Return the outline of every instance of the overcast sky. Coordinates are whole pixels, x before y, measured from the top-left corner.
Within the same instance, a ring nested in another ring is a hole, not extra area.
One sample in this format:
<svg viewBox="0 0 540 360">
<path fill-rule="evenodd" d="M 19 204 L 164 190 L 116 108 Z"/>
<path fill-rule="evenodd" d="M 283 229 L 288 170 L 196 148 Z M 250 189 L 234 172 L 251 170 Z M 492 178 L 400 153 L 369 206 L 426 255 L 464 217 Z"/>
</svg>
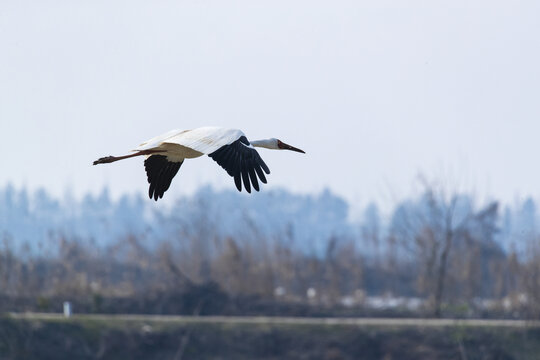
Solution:
<svg viewBox="0 0 540 360">
<path fill-rule="evenodd" d="M 540 195 L 540 20 L 540 1 L 311 1 L 136 1 L 46 1 L 1 0 L 0 5 L 0 126 L 2 158 L 0 186 L 9 182 L 32 189 L 42 186 L 61 196 L 67 187 L 78 196 L 88 191 L 97 192 L 106 184 L 115 197 L 124 192 L 147 194 L 147 185 L 141 158 L 108 165 L 90 166 L 100 156 L 124 154 L 146 139 L 175 128 L 184 129 L 210 125 L 241 128 L 250 139 L 275 137 L 305 150 L 307 154 L 259 150 L 272 171 L 267 189 L 278 186 L 305 193 L 317 192 L 326 187 L 354 202 L 393 201 L 409 194 L 419 172 L 444 179 L 483 196 L 493 196 L 510 202 L 518 196 Z M 190 193 L 203 183 L 234 190 L 233 180 L 209 158 L 186 161 L 166 196 Z"/>
</svg>

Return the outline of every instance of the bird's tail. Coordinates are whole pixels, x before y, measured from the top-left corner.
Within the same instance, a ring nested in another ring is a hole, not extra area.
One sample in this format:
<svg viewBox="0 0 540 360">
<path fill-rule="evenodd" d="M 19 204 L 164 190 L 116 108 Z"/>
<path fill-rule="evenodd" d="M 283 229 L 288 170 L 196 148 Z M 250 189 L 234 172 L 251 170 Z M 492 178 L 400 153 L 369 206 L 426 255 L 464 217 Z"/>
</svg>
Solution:
<svg viewBox="0 0 540 360">
<path fill-rule="evenodd" d="M 125 159 L 138 156 L 147 155 L 163 152 L 164 151 L 156 150 L 142 150 L 144 151 L 139 151 L 133 154 L 122 156 L 110 156 L 102 157 L 97 160 L 93 162 L 93 165 L 108 163 L 111 163 L 116 161 Z"/>
</svg>

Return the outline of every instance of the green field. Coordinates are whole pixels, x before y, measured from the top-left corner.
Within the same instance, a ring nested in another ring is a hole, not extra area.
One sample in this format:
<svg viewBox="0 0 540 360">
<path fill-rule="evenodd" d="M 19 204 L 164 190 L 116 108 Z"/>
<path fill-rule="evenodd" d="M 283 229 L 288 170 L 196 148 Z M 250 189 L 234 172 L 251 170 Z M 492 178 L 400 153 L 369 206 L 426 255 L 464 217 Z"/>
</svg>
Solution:
<svg viewBox="0 0 540 360">
<path fill-rule="evenodd" d="M 21 315 L 7 315 L 0 320 L 0 359 L 293 359 L 517 359 L 537 359 L 540 352 L 540 328 L 537 323 L 530 323 L 506 321 L 468 321 L 405 319 L 356 319 L 256 318 L 143 316 L 122 316 L 80 315 L 66 319 L 60 316 L 43 314 L 25 314 Z"/>
</svg>

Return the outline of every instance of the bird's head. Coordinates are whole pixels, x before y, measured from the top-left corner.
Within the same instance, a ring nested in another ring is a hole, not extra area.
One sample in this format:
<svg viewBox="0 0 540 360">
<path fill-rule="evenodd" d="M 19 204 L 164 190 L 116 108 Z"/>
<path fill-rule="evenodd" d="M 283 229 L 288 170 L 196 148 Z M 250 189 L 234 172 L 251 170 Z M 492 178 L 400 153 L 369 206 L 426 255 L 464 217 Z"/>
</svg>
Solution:
<svg viewBox="0 0 540 360">
<path fill-rule="evenodd" d="M 258 147 L 277 150 L 289 150 L 298 152 L 302 153 L 306 153 L 302 150 L 287 144 L 278 139 L 274 138 L 273 138 L 268 139 L 251 141 L 251 143 L 254 147 Z"/>
</svg>

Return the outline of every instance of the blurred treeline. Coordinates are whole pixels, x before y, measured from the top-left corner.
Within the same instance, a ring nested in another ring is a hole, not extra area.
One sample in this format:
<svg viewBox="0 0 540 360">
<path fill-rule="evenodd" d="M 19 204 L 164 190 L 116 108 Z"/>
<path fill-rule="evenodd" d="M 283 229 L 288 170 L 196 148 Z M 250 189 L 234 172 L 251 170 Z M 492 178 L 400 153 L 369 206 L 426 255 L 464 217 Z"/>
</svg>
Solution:
<svg viewBox="0 0 540 360">
<path fill-rule="evenodd" d="M 3 231 L 0 249 L 0 311 L 60 311 L 62 301 L 72 301 L 75 312 L 121 313 L 350 316 L 433 316 L 533 318 L 540 316 L 540 240 L 534 231 L 510 231 L 509 216 L 495 201 L 477 205 L 470 198 L 433 185 L 425 185 L 420 195 L 414 199 L 400 203 L 387 221 L 380 219 L 377 208 L 368 207 L 361 222 L 356 225 L 341 215 L 332 217 L 343 205 L 327 193 L 298 207 L 306 218 L 315 220 L 299 224 L 291 217 L 289 226 L 274 232 L 262 229 L 256 222 L 277 212 L 276 217 L 288 219 L 293 201 L 280 206 L 260 200 L 258 205 L 266 207 L 262 217 L 242 210 L 244 229 L 229 231 L 216 229 L 229 229 L 227 213 L 215 210 L 224 207 L 231 213 L 245 197 L 232 196 L 230 202 L 218 204 L 199 199 L 175 205 L 167 215 L 154 214 L 151 218 L 157 228 L 168 225 L 168 231 L 130 231 L 130 220 L 126 220 L 127 231 L 104 243 L 96 239 L 89 241 L 66 231 L 48 231 L 46 238 L 39 238 L 39 246 L 27 240 L 21 244 L 9 231 Z M 519 240 L 519 244 L 505 247 L 500 240 L 502 235 Z M 308 213 L 328 203 L 327 214 Z M 328 223 L 333 221 L 350 229 L 344 231 L 336 230 Z M 312 235 L 318 246 L 311 248 L 303 242 Z M 197 216 L 190 218 L 188 227 L 180 209 Z M 4 227 L 10 218 L 21 220 L 4 210 Z M 143 222 L 144 214 L 135 214 L 137 221 Z M 283 201 L 280 195 L 273 194 L 279 203 Z M 119 215 L 129 216 L 133 209 Z M 295 237 L 295 232 L 307 237 Z"/>
</svg>

